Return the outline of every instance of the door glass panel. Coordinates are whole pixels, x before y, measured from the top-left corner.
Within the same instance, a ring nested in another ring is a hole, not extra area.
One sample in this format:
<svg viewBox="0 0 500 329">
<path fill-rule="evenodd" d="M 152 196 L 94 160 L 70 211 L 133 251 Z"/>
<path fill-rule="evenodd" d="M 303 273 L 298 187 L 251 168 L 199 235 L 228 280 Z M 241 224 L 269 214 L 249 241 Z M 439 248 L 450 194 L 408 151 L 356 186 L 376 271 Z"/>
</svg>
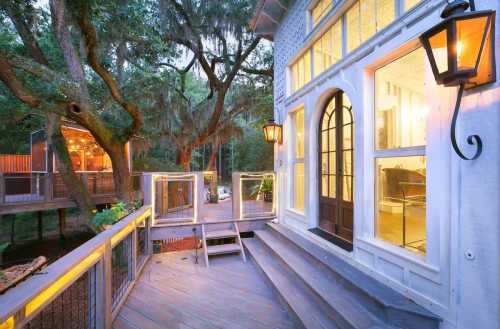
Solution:
<svg viewBox="0 0 500 329">
<path fill-rule="evenodd" d="M 329 166 L 329 173 L 332 174 L 336 174 L 336 152 L 330 152 L 329 155 L 330 159 Z"/>
<path fill-rule="evenodd" d="M 320 134 L 322 134 L 322 139 L 321 143 L 322 143 L 321 151 L 324 152 L 328 151 L 328 131 L 324 131 Z"/>
<path fill-rule="evenodd" d="M 343 200 L 346 201 L 352 202 L 352 177 L 350 176 L 343 176 Z"/>
<path fill-rule="evenodd" d="M 326 175 L 322 175 L 322 179 L 321 183 L 322 191 L 321 195 L 324 197 L 328 197 L 328 176 Z"/>
<path fill-rule="evenodd" d="M 327 174 L 329 173 L 328 170 L 328 153 L 322 153 L 321 173 L 323 174 Z"/>
<path fill-rule="evenodd" d="M 296 135 L 296 158 L 303 158 L 304 156 L 304 112 L 302 108 L 301 110 L 297 111 L 295 115 Z"/>
<path fill-rule="evenodd" d="M 336 196 L 336 176 L 334 175 L 330 175 L 329 178 L 329 197 L 331 198 L 335 198 Z"/>
<path fill-rule="evenodd" d="M 343 174 L 346 175 L 352 175 L 352 151 L 344 151 L 343 154 L 343 160 L 342 158 L 343 164 Z"/>
<path fill-rule="evenodd" d="M 329 130 L 329 151 L 335 151 L 336 149 L 336 129 L 334 128 Z"/>
<path fill-rule="evenodd" d="M 343 127 L 343 146 L 342 146 L 344 150 L 353 148 L 352 147 L 352 142 L 351 138 L 352 132 L 352 124 L 348 124 Z"/>
</svg>

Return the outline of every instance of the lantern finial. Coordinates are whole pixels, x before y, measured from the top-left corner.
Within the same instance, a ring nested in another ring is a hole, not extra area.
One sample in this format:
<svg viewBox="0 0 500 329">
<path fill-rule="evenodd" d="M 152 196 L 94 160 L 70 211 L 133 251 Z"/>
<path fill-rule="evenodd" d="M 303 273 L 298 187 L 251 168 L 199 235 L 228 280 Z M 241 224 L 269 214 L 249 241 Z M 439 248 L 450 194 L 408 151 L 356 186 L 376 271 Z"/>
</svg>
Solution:
<svg viewBox="0 0 500 329">
<path fill-rule="evenodd" d="M 465 12 L 469 7 L 469 3 L 463 0 L 448 0 L 447 5 L 443 10 L 441 14 L 441 18 L 446 18 L 453 15 Z"/>
</svg>

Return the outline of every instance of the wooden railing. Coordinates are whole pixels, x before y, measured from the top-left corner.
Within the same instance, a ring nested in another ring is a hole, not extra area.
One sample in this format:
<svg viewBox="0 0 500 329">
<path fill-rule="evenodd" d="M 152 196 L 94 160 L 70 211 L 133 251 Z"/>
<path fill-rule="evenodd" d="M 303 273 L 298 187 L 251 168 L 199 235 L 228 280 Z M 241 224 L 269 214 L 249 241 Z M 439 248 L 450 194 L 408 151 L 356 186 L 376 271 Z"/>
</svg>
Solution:
<svg viewBox="0 0 500 329">
<path fill-rule="evenodd" d="M 31 173 L 31 155 L 4 154 L 0 154 L 0 173 Z"/>
<path fill-rule="evenodd" d="M 54 173 L 5 174 L 0 173 L 0 204 L 30 203 L 33 202 L 44 202 L 67 199 L 69 194 L 60 174 Z M 114 184 L 112 172 L 88 172 L 78 174 L 84 185 L 92 196 L 110 196 L 114 195 Z M 142 194 L 142 173 L 132 173 L 134 191 L 138 194 Z"/>
<path fill-rule="evenodd" d="M 135 212 L 130 214 L 119 222 L 47 267 L 15 288 L 0 296 L 0 329 L 30 328 L 111 328 L 112 322 L 140 274 L 152 250 L 150 242 L 151 207 L 145 206 Z"/>
</svg>

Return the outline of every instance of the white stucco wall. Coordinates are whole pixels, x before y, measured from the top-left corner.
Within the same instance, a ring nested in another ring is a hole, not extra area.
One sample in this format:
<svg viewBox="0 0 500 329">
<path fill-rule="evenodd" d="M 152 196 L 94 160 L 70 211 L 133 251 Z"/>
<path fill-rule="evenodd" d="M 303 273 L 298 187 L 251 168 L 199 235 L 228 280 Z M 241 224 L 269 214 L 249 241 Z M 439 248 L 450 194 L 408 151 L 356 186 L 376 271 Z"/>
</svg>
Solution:
<svg viewBox="0 0 500 329">
<path fill-rule="evenodd" d="M 427 159 L 427 195 L 428 255 L 426 259 L 417 258 L 373 238 L 374 186 L 372 149 L 373 103 L 373 69 L 390 58 L 416 44 L 419 35 L 440 20 L 439 16 L 445 1 L 426 0 L 293 95 L 287 95 L 286 68 L 307 44 L 312 42 L 316 34 L 306 35 L 306 8 L 310 5 L 310 0 L 298 0 L 288 11 L 275 35 L 275 117 L 282 121 L 287 118 L 287 113 L 304 105 L 306 125 L 305 134 L 305 184 L 306 202 L 304 214 L 289 211 L 290 181 L 287 165 L 291 137 L 290 125 L 285 122 L 284 142 L 277 150 L 275 168 L 279 176 L 279 222 L 295 228 L 328 249 L 340 255 L 361 269 L 405 294 L 444 318 L 443 328 L 500 328 L 500 81 L 465 93 L 458 121 L 458 140 L 468 155 L 474 150 L 466 144 L 466 137 L 471 134 L 480 134 L 484 145 L 483 153 L 479 159 L 472 161 L 461 160 L 452 150 L 449 136 L 451 118 L 456 95 L 456 88 L 434 87 L 428 96 L 433 100 L 429 115 L 426 153 Z M 318 210 L 317 145 L 318 122 L 325 100 L 337 88 L 344 90 L 352 101 L 355 118 L 355 198 L 354 221 L 355 228 L 354 251 L 350 254 L 308 233 L 307 229 L 316 226 Z M 495 42 L 496 46 L 497 75 L 500 79 L 500 18 L 497 14 Z M 499 0 L 476 0 L 476 9 L 500 9 Z M 329 16 L 336 15 L 334 9 Z"/>
</svg>

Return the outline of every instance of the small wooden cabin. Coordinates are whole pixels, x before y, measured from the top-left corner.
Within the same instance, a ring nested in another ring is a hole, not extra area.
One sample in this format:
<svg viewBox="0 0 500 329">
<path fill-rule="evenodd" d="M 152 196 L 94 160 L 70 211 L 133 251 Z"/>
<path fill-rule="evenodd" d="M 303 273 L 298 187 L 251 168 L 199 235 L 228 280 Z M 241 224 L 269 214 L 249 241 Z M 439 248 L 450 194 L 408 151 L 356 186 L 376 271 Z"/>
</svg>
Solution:
<svg viewBox="0 0 500 329">
<path fill-rule="evenodd" d="M 75 172 L 112 172 L 112 164 L 108 155 L 96 141 L 89 131 L 81 127 L 74 124 L 65 123 L 61 130 L 65 138 L 73 165 Z M 31 162 L 32 172 L 38 172 L 42 173 L 51 172 L 57 172 L 57 160 L 54 153 L 48 146 L 45 130 L 42 129 L 31 133 Z M 131 150 L 130 143 L 127 143 L 129 168 L 131 169 Z"/>
</svg>

